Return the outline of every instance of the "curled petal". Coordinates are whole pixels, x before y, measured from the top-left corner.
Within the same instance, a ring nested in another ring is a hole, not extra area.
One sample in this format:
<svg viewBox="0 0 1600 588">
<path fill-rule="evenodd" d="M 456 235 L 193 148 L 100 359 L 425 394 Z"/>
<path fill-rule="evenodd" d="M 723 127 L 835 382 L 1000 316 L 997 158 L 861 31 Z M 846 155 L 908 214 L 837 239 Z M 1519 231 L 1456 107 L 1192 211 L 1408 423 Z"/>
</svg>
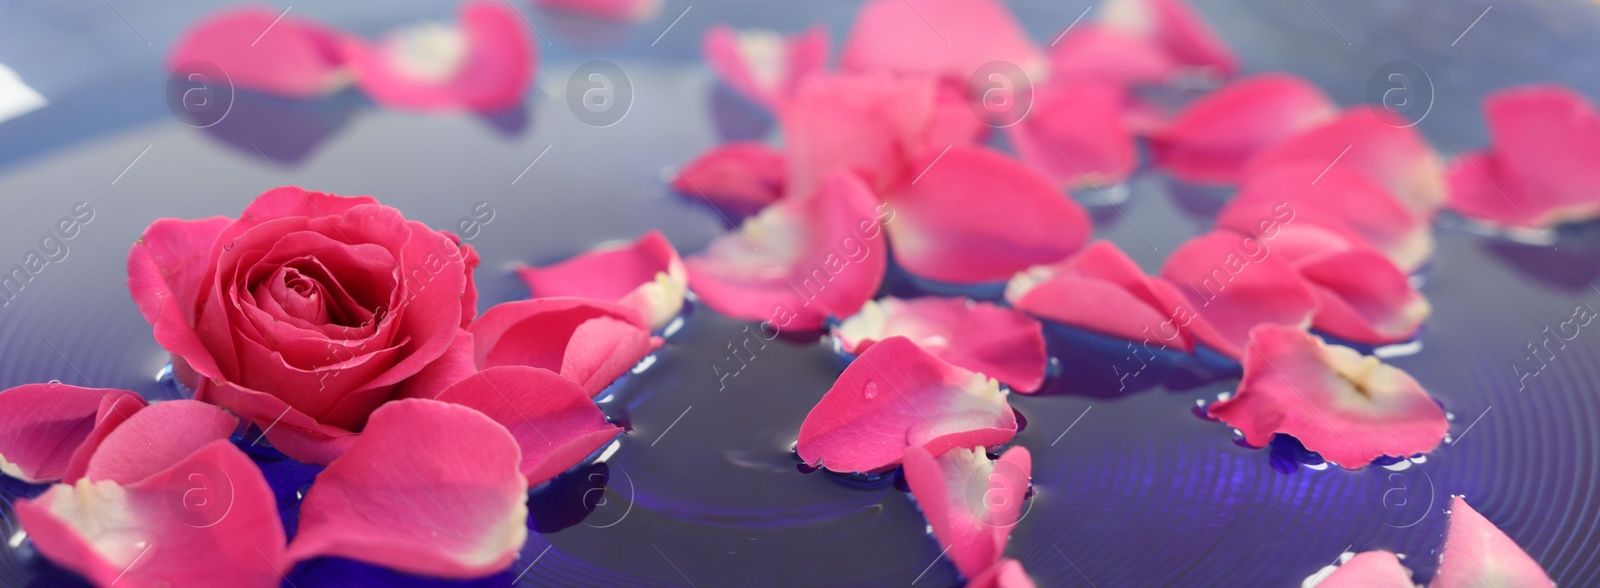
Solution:
<svg viewBox="0 0 1600 588">
<path fill-rule="evenodd" d="M 356 437 L 356 433 L 349 430 L 324 424 L 291 406 L 276 396 L 226 383 L 216 384 L 206 380 L 197 393 L 197 398 L 230 410 L 263 429 L 262 438 L 287 456 L 306 463 L 327 464 L 342 455 Z"/>
<path fill-rule="evenodd" d="M 1185 0 L 1113 0 L 1102 7 L 1100 24 L 1104 27 L 1137 37 L 1158 47 L 1173 61 L 1184 66 L 1213 70 L 1222 77 L 1232 76 L 1238 68 L 1236 57 L 1209 25 Z"/>
<path fill-rule="evenodd" d="M 1396 343 L 1411 339 L 1431 312 L 1431 307 L 1423 295 L 1410 286 L 1408 277 L 1379 252 L 1367 248 L 1353 248 L 1348 250 L 1328 253 L 1295 262 L 1295 268 L 1312 287 L 1318 302 L 1312 325 L 1316 330 L 1349 341 L 1372 345 Z"/>
<path fill-rule="evenodd" d="M 1061 38 L 1051 49 L 1052 80 L 1094 80 L 1120 86 L 1137 85 L 1153 85 L 1167 81 L 1179 66 L 1162 48 L 1128 32 L 1102 25 L 1080 25 Z"/>
<path fill-rule="evenodd" d="M 685 166 L 671 184 L 675 191 L 690 197 L 699 196 L 718 206 L 727 206 L 737 212 L 756 211 L 778 200 L 784 194 L 787 175 L 787 162 L 783 153 L 762 143 L 752 142 L 730 142 L 713 148 Z"/>
<path fill-rule="evenodd" d="M 979 67 L 994 61 L 1010 62 L 1035 80 L 1042 81 L 1047 74 L 1048 61 L 1043 52 L 1028 36 L 1005 6 L 996 0 L 869 0 L 861 9 L 841 53 L 841 67 L 857 71 L 881 70 L 929 75 L 946 79 L 966 81 Z"/>
<path fill-rule="evenodd" d="M 1370 107 L 1355 107 L 1344 111 L 1331 121 L 1305 130 L 1267 148 L 1250 160 L 1245 172 L 1246 177 L 1255 176 L 1268 169 L 1296 162 L 1310 162 L 1324 167 L 1335 166 L 1355 171 L 1392 194 L 1413 216 L 1424 222 L 1431 220 L 1444 204 L 1446 193 L 1444 166 L 1438 154 L 1413 127 L 1406 126 L 1395 116 L 1383 110 Z"/>
<path fill-rule="evenodd" d="M 1401 565 L 1400 561 L 1393 553 L 1379 550 L 1359 553 L 1330 570 L 1330 574 L 1314 585 L 1318 588 L 1415 588 L 1416 584 L 1411 580 L 1410 573 Z"/>
<path fill-rule="evenodd" d="M 410 573 L 451 578 L 480 577 L 507 568 L 526 539 L 527 483 L 519 468 L 521 457 L 516 439 L 506 429 L 478 411 L 465 407 L 420 398 L 391 402 L 374 412 L 366 430 L 343 456 L 322 472 L 302 502 L 298 533 L 288 553 L 294 562 L 321 556 L 340 556 Z"/>
<path fill-rule="evenodd" d="M 841 168 L 857 172 L 874 193 L 882 191 L 909 171 L 912 160 L 937 153 L 950 143 L 934 143 L 931 136 L 937 111 L 939 85 L 935 79 L 923 76 L 897 76 L 882 71 L 812 76 L 803 82 L 794 100 L 779 115 L 787 151 L 788 173 L 788 193 L 800 198 L 810 198 L 827 177 Z"/>
<path fill-rule="evenodd" d="M 1247 179 L 1237 195 L 1219 212 L 1216 223 L 1218 227 L 1249 233 L 1268 239 L 1276 232 L 1271 225 L 1304 224 L 1314 225 L 1333 231 L 1345 239 L 1380 250 L 1403 271 L 1412 272 L 1428 259 L 1433 249 L 1431 222 L 1415 216 L 1391 194 L 1353 169 L 1302 161 L 1265 169 Z"/>
<path fill-rule="evenodd" d="M 600 19 L 631 23 L 643 22 L 655 18 L 660 10 L 662 0 L 535 0 L 535 4 L 542 9 L 572 13 Z"/>
<path fill-rule="evenodd" d="M 101 448 L 93 454 L 87 465 L 86 476 L 91 481 L 109 480 L 124 485 L 136 483 L 174 465 L 214 441 L 227 440 L 237 427 L 238 419 L 210 404 L 192 400 L 173 400 L 153 404 L 133 414 L 120 426 L 106 435 Z"/>
<path fill-rule="evenodd" d="M 1232 358 L 1242 358 L 1251 329 L 1263 323 L 1302 327 L 1308 324 L 1316 307 L 1315 295 L 1286 260 L 1273 256 L 1260 238 L 1224 231 L 1214 231 L 1186 241 L 1171 253 L 1159 273 L 1176 288 L 1154 290 L 1166 308 L 1173 308 L 1172 316 L 1178 317 L 1179 326 L 1188 328 L 1197 340 Z"/>
<path fill-rule="evenodd" d="M 261 8 L 240 8 L 219 12 L 192 26 L 176 44 L 168 60 L 169 66 L 177 76 L 191 74 L 184 66 L 194 61 L 209 62 L 222 70 L 234 86 L 272 94 L 298 98 L 322 96 L 339 89 L 350 82 L 350 76 L 338 32 L 319 23 Z"/>
<path fill-rule="evenodd" d="M 533 297 L 582 297 L 616 301 L 646 317 L 652 329 L 662 328 L 681 312 L 687 285 L 687 272 L 677 252 L 660 232 L 652 230 L 630 244 L 600 248 L 552 266 L 519 268 L 518 273 L 527 284 Z"/>
<path fill-rule="evenodd" d="M 504 366 L 487 369 L 444 390 L 435 400 L 467 406 L 476 409 L 502 425 L 516 438 L 522 451 L 521 470 L 531 486 L 542 483 L 569 469 L 615 437 L 623 430 L 607 422 L 604 415 L 581 387 L 549 370 L 520 366 Z"/>
<path fill-rule="evenodd" d="M 533 77 L 536 47 L 523 21 L 508 4 L 484 0 L 477 0 L 462 5 L 457 26 L 430 23 L 391 32 L 377 45 L 357 39 L 348 40 L 346 47 L 360 87 L 377 102 L 390 107 L 418 110 L 441 110 L 462 109 L 483 112 L 495 112 L 510 108 L 520 103 Z"/>
<path fill-rule="evenodd" d="M 0 392 L 0 473 L 32 483 L 62 480 L 74 481 L 82 476 L 91 456 L 112 431 L 147 405 L 138 394 L 125 390 L 84 388 L 56 383 L 23 385 Z"/>
<path fill-rule="evenodd" d="M 475 360 L 480 368 L 508 365 L 521 365 L 551 370 L 576 383 L 593 397 L 662 344 L 661 338 L 650 336 L 649 327 L 636 311 L 616 303 L 584 298 L 558 297 L 504 303 L 491 308 L 470 329 L 476 341 Z"/>
<path fill-rule="evenodd" d="M 147 228 L 138 242 L 131 248 L 127 264 L 129 291 L 147 322 L 152 325 L 157 342 L 191 369 L 207 377 L 220 377 L 220 367 L 197 333 L 193 320 L 207 292 L 214 244 L 233 220 L 221 216 L 198 220 L 158 219 Z M 197 382 L 185 382 L 193 386 Z"/>
<path fill-rule="evenodd" d="M 977 578 L 999 562 L 1009 535 L 1022 515 L 1022 507 L 1031 481 L 1031 456 L 1026 448 L 1018 446 L 1008 450 L 996 461 L 991 461 L 982 448 L 973 449 L 956 447 L 937 455 L 922 447 L 908 448 L 905 455 L 904 473 L 907 484 L 940 544 L 947 548 L 947 556 L 965 577 Z"/>
<path fill-rule="evenodd" d="M 1106 241 L 1098 241 L 1059 264 L 1031 268 L 1014 276 L 1006 288 L 1006 299 L 1017 309 L 1054 322 L 1135 341 L 1158 339 L 1166 345 L 1188 352 L 1193 344 L 1191 337 L 1168 316 L 1165 306 L 1169 301 L 1183 298 L 1169 282 L 1151 279 L 1115 245 Z"/>
<path fill-rule="evenodd" d="M 982 573 L 971 578 L 967 584 L 967 588 L 1033 588 L 1037 586 L 1028 575 L 1021 563 L 1017 560 L 1007 558 L 1000 561 Z"/>
<path fill-rule="evenodd" d="M 898 465 L 908 447 L 925 447 L 939 454 L 952 447 L 983 447 L 1007 442 L 1016 434 L 1017 420 L 996 380 L 944 362 L 904 337 L 890 337 L 871 346 L 849 365 L 802 423 L 796 450 L 804 462 L 838 472 L 870 472 Z"/>
<path fill-rule="evenodd" d="M 98 586 L 123 585 L 133 587 L 222 585 L 265 588 L 278 586 L 282 580 L 279 570 L 288 570 L 284 556 L 285 537 L 273 493 L 255 464 L 225 439 L 211 442 L 180 461 L 136 483 L 124 484 L 109 480 L 80 479 L 74 484 L 58 484 L 36 499 L 17 501 L 16 513 L 37 549 L 55 563 L 77 572 Z"/>
<path fill-rule="evenodd" d="M 882 199 L 894 209 L 894 220 L 886 225 L 894 246 L 895 259 L 911 274 L 936 281 L 964 284 L 1003 281 L 1027 267 L 1061 261 L 1084 244 L 1090 231 L 1087 213 L 1035 170 L 988 148 L 962 145 L 924 159 L 919 167 L 924 172 L 904 179 Z"/>
<path fill-rule="evenodd" d="M 893 336 L 904 336 L 948 363 L 993 377 L 1021 392 L 1035 391 L 1043 381 L 1047 358 L 1041 326 L 1037 321 L 1013 310 L 987 303 L 975 303 L 967 299 L 924 297 L 906 300 L 889 298 L 867 303 L 858 314 L 842 322 L 835 332 L 846 352 L 860 354 L 874 343 Z"/>
<path fill-rule="evenodd" d="M 1471 588 L 1483 586 L 1494 586 L 1506 588 L 1554 588 L 1554 584 L 1537 562 L 1501 530 L 1471 507 L 1462 496 L 1453 496 L 1449 511 L 1449 525 L 1441 555 L 1440 566 L 1430 585 L 1437 588 Z"/>
<path fill-rule="evenodd" d="M 775 112 L 798 90 L 799 81 L 810 74 L 823 71 L 828 57 L 829 37 L 826 27 L 817 26 L 788 38 L 775 31 L 760 29 L 735 30 L 719 23 L 708 30 L 703 41 L 703 52 L 711 68 L 729 86 L 751 100 Z"/>
<path fill-rule="evenodd" d="M 1151 150 L 1156 164 L 1181 180 L 1198 183 L 1233 184 L 1242 179 L 1245 166 L 1256 154 L 1297 132 L 1325 122 L 1335 116 L 1336 108 L 1329 98 L 1308 81 L 1286 74 L 1264 74 L 1234 82 L 1189 104 L 1164 128 L 1151 137 Z"/>
<path fill-rule="evenodd" d="M 813 330 L 821 327 L 828 316 L 849 316 L 874 295 L 882 281 L 887 264 L 881 222 L 895 213 L 885 205 L 875 205 L 875 197 L 856 175 L 841 170 L 830 177 L 817 193 L 805 199 L 790 199 L 770 207 L 744 222 L 740 229 L 720 236 L 704 251 L 686 259 L 692 289 L 708 306 L 726 315 L 747 320 L 765 320 L 775 329 Z"/>
<path fill-rule="evenodd" d="M 1546 227 L 1564 222 L 1588 220 L 1600 215 L 1600 170 L 1591 164 L 1600 154 L 1600 115 L 1586 98 L 1570 89 L 1552 85 L 1532 85 L 1500 91 L 1485 99 L 1484 110 L 1491 141 L 1488 166 L 1470 157 L 1456 164 L 1450 173 L 1451 207 L 1461 213 L 1500 225 L 1523 227 Z"/>
<path fill-rule="evenodd" d="M 1131 174 L 1137 162 L 1134 138 L 1124 122 L 1124 88 L 1111 82 L 1055 82 L 1036 91 L 1033 111 L 1018 124 L 1007 127 L 1013 145 L 1023 160 L 1033 165 L 1067 188 L 1086 186 L 1106 186 L 1120 183 Z"/>
<path fill-rule="evenodd" d="M 1407 456 L 1432 450 L 1442 441 L 1449 425 L 1442 409 L 1409 374 L 1349 348 L 1324 344 L 1320 339 L 1292 326 L 1265 324 L 1252 330 L 1244 361 L 1244 374 L 1235 396 L 1209 406 L 1208 413 L 1243 431 L 1247 443 L 1264 447 L 1277 432 L 1289 435 L 1330 461 L 1350 470 L 1362 467 L 1382 456 Z"/>
</svg>

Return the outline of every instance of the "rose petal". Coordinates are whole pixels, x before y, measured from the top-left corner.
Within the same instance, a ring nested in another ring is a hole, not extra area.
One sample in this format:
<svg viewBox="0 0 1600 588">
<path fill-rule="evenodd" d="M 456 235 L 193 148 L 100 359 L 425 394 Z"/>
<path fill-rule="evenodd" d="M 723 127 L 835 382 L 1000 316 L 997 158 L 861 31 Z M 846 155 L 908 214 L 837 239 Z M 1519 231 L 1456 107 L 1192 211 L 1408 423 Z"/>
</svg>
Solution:
<svg viewBox="0 0 1600 588">
<path fill-rule="evenodd" d="M 1108 241 L 1096 241 L 1063 262 L 1048 266 L 1036 266 L 1016 275 L 1007 285 L 1005 297 L 1017 309 L 1055 322 L 1133 341 L 1158 339 L 1167 345 L 1185 352 L 1192 350 L 1193 340 L 1165 311 L 1167 301 L 1183 298 L 1168 282 L 1150 279 L 1125 253 Z"/>
<path fill-rule="evenodd" d="M 1170 79 L 1179 65 L 1159 46 L 1122 30 L 1102 25 L 1086 24 L 1074 28 L 1063 36 L 1050 50 L 1052 80 L 1098 81 L 1120 86 L 1158 84 Z"/>
<path fill-rule="evenodd" d="M 475 360 L 480 368 L 510 365 L 522 365 L 555 371 L 584 388 L 592 397 L 662 344 L 661 338 L 650 336 L 648 326 L 635 311 L 616 303 L 590 299 L 563 297 L 510 302 L 491 307 L 470 329 L 476 341 Z"/>
<path fill-rule="evenodd" d="M 988 303 L 975 303 L 967 299 L 925 297 L 907 300 L 888 298 L 866 304 L 858 314 L 842 322 L 834 331 L 847 353 L 860 354 L 876 342 L 894 336 L 905 336 L 930 353 L 951 364 L 990 376 L 1021 392 L 1035 391 L 1043 381 L 1047 358 L 1041 326 L 1037 321 L 1018 312 Z"/>
<path fill-rule="evenodd" d="M 476 0 L 462 4 L 455 27 L 430 23 L 391 32 L 377 45 L 353 38 L 346 43 L 346 50 L 360 86 L 375 102 L 388 107 L 418 110 L 444 110 L 461 109 L 494 113 L 520 104 L 533 78 L 537 48 L 522 19 L 509 4 L 484 0 Z"/>
<path fill-rule="evenodd" d="M 1585 97 L 1563 86 L 1531 85 L 1496 92 L 1484 100 L 1484 112 L 1490 135 L 1494 172 L 1458 163 L 1451 172 L 1452 208 L 1493 223 L 1510 226 L 1546 227 L 1565 222 L 1587 220 L 1600 216 L 1600 170 L 1589 164 L 1600 156 L 1600 115 Z M 1491 196 L 1507 199 L 1517 216 L 1489 215 L 1504 212 Z"/>
<path fill-rule="evenodd" d="M 549 370 L 519 366 L 489 368 L 444 390 L 435 400 L 467 406 L 476 409 L 502 425 L 516 438 L 522 451 L 521 471 L 531 486 L 540 484 L 571 468 L 622 432 L 621 428 L 608 423 L 605 416 L 581 387 Z"/>
<path fill-rule="evenodd" d="M 967 588 L 1033 588 L 1037 586 L 1028 575 L 1020 562 L 1014 559 L 1007 558 L 1000 561 L 982 573 L 975 576 L 966 584 Z"/>
<path fill-rule="evenodd" d="M 1419 220 L 1426 222 L 1434 217 L 1446 198 L 1443 164 L 1439 156 L 1418 132 L 1389 112 L 1369 107 L 1356 107 L 1344 111 L 1332 120 L 1289 137 L 1261 151 L 1246 166 L 1245 177 L 1253 177 L 1268 169 L 1296 162 L 1310 162 L 1324 167 L 1336 166 L 1356 172 L 1385 189 Z"/>
<path fill-rule="evenodd" d="M 473 360 L 474 354 L 474 340 L 471 332 L 465 329 L 458 329 L 449 351 L 402 384 L 398 396 L 402 398 L 432 398 L 446 388 L 476 373 L 478 369 Z"/>
<path fill-rule="evenodd" d="M 255 464 L 227 441 L 219 439 L 147 478 L 130 484 L 82 479 L 73 485 L 59 484 L 37 498 L 17 501 L 16 514 L 38 550 L 53 562 L 83 575 L 97 586 L 190 586 L 219 585 L 272 588 L 283 580 L 279 570 L 288 568 L 283 556 L 285 538 L 273 493 Z"/>
<path fill-rule="evenodd" d="M 1189 104 L 1165 127 L 1151 137 L 1150 146 L 1155 163 L 1179 179 L 1195 183 L 1233 184 L 1241 180 L 1246 163 L 1258 153 L 1302 130 L 1324 123 L 1335 115 L 1336 109 L 1331 100 L 1316 87 L 1303 79 L 1286 74 L 1263 74 L 1234 82 Z"/>
<path fill-rule="evenodd" d="M 32 483 L 62 480 L 74 481 L 82 476 L 91 456 L 112 431 L 147 405 L 138 394 L 125 390 L 84 388 L 56 383 L 23 385 L 0 392 L 0 473 Z"/>
<path fill-rule="evenodd" d="M 876 197 L 856 175 L 841 170 L 830 177 L 817 193 L 805 199 L 789 199 L 763 210 L 758 216 L 746 219 L 741 228 L 717 238 L 707 249 L 686 259 L 692 290 L 711 308 L 731 317 L 749 320 L 768 320 L 775 329 L 813 330 L 821 327 L 827 317 L 851 315 L 873 296 L 883 279 L 887 262 L 880 221 L 895 213 L 882 204 L 874 208 Z"/>
<path fill-rule="evenodd" d="M 1519 205 L 1512 201 L 1512 196 L 1503 190 L 1513 189 L 1514 184 L 1498 159 L 1488 152 L 1467 152 L 1452 162 L 1448 172 L 1449 197 L 1448 206 L 1452 211 L 1470 218 L 1502 226 L 1539 228 L 1550 225 L 1543 219 L 1537 221 L 1524 213 Z M 1516 192 L 1518 200 L 1530 200 L 1520 192 Z M 1537 213 L 1537 208 L 1529 207 Z"/>
<path fill-rule="evenodd" d="M 1382 345 L 1405 341 L 1414 337 L 1423 322 L 1431 313 L 1431 307 L 1425 297 L 1411 287 L 1408 277 L 1379 252 L 1366 248 L 1353 248 L 1294 261 L 1295 268 L 1312 287 L 1318 302 L 1312 325 L 1318 331 L 1349 341 L 1371 345 Z"/>
<path fill-rule="evenodd" d="M 1316 306 L 1314 294 L 1286 260 L 1270 255 L 1270 251 L 1261 239 L 1226 231 L 1214 231 L 1188 240 L 1169 255 L 1159 273 L 1177 288 L 1153 290 L 1167 308 L 1183 307 L 1186 311 L 1197 315 L 1198 320 L 1183 320 L 1196 340 L 1231 358 L 1241 358 L 1251 329 L 1263 323 L 1297 326 L 1308 325 Z"/>
<path fill-rule="evenodd" d="M 681 194 L 702 197 L 715 206 L 731 208 L 736 213 L 754 212 L 778 200 L 784 193 L 787 174 L 787 163 L 783 153 L 762 143 L 754 142 L 729 142 L 713 148 L 682 168 L 680 174 L 672 182 L 672 188 Z"/>
<path fill-rule="evenodd" d="M 940 544 L 946 548 L 946 555 L 963 575 L 970 578 L 978 577 L 999 562 L 1009 536 L 1022 514 L 1022 505 L 1030 485 L 1031 458 L 1027 448 L 1018 446 L 1006 451 L 998 461 L 991 461 L 982 449 L 952 448 L 938 456 L 923 447 L 911 447 L 905 451 L 904 473 L 907 484 Z"/>
<path fill-rule="evenodd" d="M 214 441 L 228 439 L 237 427 L 238 419 L 212 405 L 192 400 L 175 400 L 155 403 L 129 416 L 125 422 L 105 436 L 102 446 L 89 459 L 85 475 L 92 481 L 108 480 L 123 485 L 134 484 L 170 467 Z"/>
<path fill-rule="evenodd" d="M 777 32 L 763 29 L 737 30 L 719 23 L 708 30 L 703 40 L 703 52 L 709 65 L 724 83 L 751 100 L 775 112 L 797 91 L 801 78 L 825 69 L 829 48 L 829 36 L 826 28 L 819 25 L 789 37 Z"/>
<path fill-rule="evenodd" d="M 1004 443 L 1016 435 L 1017 421 L 996 381 L 940 360 L 904 337 L 890 337 L 871 346 L 850 364 L 802 423 L 796 449 L 804 462 L 838 472 L 870 472 L 897 465 L 908 447 L 927 447 L 939 453 L 951 447 L 980 447 Z"/>
<path fill-rule="evenodd" d="M 1492 586 L 1504 588 L 1551 588 L 1555 585 L 1536 561 L 1503 532 L 1469 505 L 1462 496 L 1453 496 L 1449 511 L 1449 525 L 1443 548 L 1440 552 L 1441 564 L 1430 586 L 1437 588 L 1470 588 Z"/>
<path fill-rule="evenodd" d="M 617 301 L 647 317 L 651 329 L 660 329 L 680 313 L 687 286 L 687 272 L 677 252 L 659 231 L 652 230 L 630 244 L 600 248 L 560 263 L 540 268 L 530 267 L 519 268 L 518 273 L 527 284 L 535 298 L 558 296 L 583 297 Z"/>
<path fill-rule="evenodd" d="M 909 172 L 913 160 L 942 151 L 950 143 L 934 143 L 930 134 L 936 112 L 938 85 L 935 79 L 922 76 L 894 76 L 884 71 L 865 73 L 815 75 L 804 80 L 795 98 L 779 115 L 787 151 L 789 194 L 802 198 L 813 196 L 825 179 L 841 168 L 855 171 L 876 194 Z"/>
<path fill-rule="evenodd" d="M 294 562 L 321 556 L 338 556 L 380 565 L 408 573 L 451 578 L 480 577 L 507 568 L 527 538 L 527 482 L 519 470 L 521 459 L 516 439 L 499 424 L 471 408 L 422 399 L 408 399 L 389 403 L 374 412 L 366 430 L 347 452 L 321 472 L 302 502 L 298 533 L 288 552 Z"/>
<path fill-rule="evenodd" d="M 1318 588 L 1415 588 L 1416 584 L 1411 579 L 1409 572 L 1401 565 L 1400 561 L 1393 553 L 1379 550 L 1359 553 L 1342 563 L 1329 575 L 1314 585 Z"/>
<path fill-rule="evenodd" d="M 338 90 L 350 81 L 338 32 L 319 23 L 266 9 L 251 7 L 220 11 L 193 25 L 176 44 L 167 62 L 176 76 L 197 73 L 182 67 L 191 62 L 208 62 L 225 72 L 228 82 L 235 87 L 291 97 L 316 97 Z M 273 35 L 263 34 L 270 29 Z"/>
<path fill-rule="evenodd" d="M 317 464 L 327 464 L 342 455 L 357 436 L 353 431 L 324 424 L 287 404 L 279 397 L 227 383 L 216 384 L 208 381 L 202 388 L 205 392 L 204 401 L 226 408 L 264 431 L 253 443 L 263 438 L 279 451 L 298 461 Z"/>
<path fill-rule="evenodd" d="M 1124 122 L 1124 89 L 1113 82 L 1056 82 L 1036 91 L 1031 113 L 1018 124 L 1007 127 L 1012 144 L 1021 158 L 1069 189 L 1084 186 L 1108 186 L 1122 182 L 1132 173 L 1137 162 L 1134 139 Z"/>
<path fill-rule="evenodd" d="M 906 0 L 869 0 L 860 10 L 841 52 L 841 67 L 848 70 L 863 71 L 881 70 L 928 75 L 948 79 L 965 81 L 981 66 L 994 61 L 1008 62 L 1020 68 L 1031 78 L 1042 81 L 1047 74 L 1047 59 L 1042 51 L 1026 34 L 1005 5 L 993 0 L 917 0 L 914 4 Z"/>
<path fill-rule="evenodd" d="M 1264 324 L 1252 330 L 1244 359 L 1244 376 L 1234 397 L 1210 405 L 1207 413 L 1241 430 L 1250 445 L 1265 446 L 1276 432 L 1291 435 L 1310 450 L 1347 469 L 1361 468 L 1380 456 L 1407 456 L 1432 450 L 1441 442 L 1449 426 L 1443 410 L 1409 374 L 1346 347 L 1325 344 L 1310 334 L 1290 326 Z"/>
<path fill-rule="evenodd" d="M 663 0 L 535 0 L 535 5 L 542 9 L 564 12 L 613 21 L 636 23 L 654 19 L 660 10 Z"/>
<path fill-rule="evenodd" d="M 211 270 L 208 263 L 208 252 L 231 220 L 224 216 L 198 220 L 159 219 L 150 225 L 130 251 L 127 266 L 129 291 L 147 322 L 152 325 L 157 342 L 175 356 L 182 357 L 192 369 L 213 378 L 221 375 L 217 364 L 195 330 L 194 318 L 207 288 Z"/>
<path fill-rule="evenodd" d="M 1216 226 L 1266 236 L 1262 228 L 1264 221 L 1273 220 L 1280 224 L 1311 224 L 1332 230 L 1346 239 L 1373 247 L 1384 253 L 1402 270 L 1410 272 L 1421 266 L 1431 254 L 1433 246 L 1430 222 L 1416 217 L 1390 193 L 1352 169 L 1302 160 L 1265 169 L 1247 179 L 1237 195 L 1218 213 Z"/>
<path fill-rule="evenodd" d="M 973 146 L 956 146 L 919 162 L 923 173 L 905 178 L 882 199 L 894 209 L 894 220 L 886 225 L 894 246 L 894 255 L 902 267 L 916 276 L 937 281 L 963 284 L 1002 281 L 1030 266 L 1057 262 L 1076 251 L 1087 239 L 1090 228 L 1085 211 L 1033 169 L 990 149 Z"/>
<path fill-rule="evenodd" d="M 1100 11 L 1102 26 L 1142 39 L 1160 48 L 1173 61 L 1182 65 L 1213 70 L 1222 77 L 1231 77 L 1238 68 L 1236 57 L 1204 19 L 1184 0 L 1110 0 Z"/>
</svg>

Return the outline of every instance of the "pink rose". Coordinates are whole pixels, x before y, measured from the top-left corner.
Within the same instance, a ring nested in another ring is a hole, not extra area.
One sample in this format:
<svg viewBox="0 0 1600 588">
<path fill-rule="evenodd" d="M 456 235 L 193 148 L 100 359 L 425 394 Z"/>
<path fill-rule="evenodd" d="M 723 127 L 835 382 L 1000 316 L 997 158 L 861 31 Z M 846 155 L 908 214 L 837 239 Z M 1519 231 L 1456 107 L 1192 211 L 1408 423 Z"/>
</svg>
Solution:
<svg viewBox="0 0 1600 588">
<path fill-rule="evenodd" d="M 396 398 L 433 396 L 471 368 L 471 336 L 464 330 L 475 317 L 476 293 L 471 275 L 478 262 L 477 254 L 451 234 L 430 229 L 367 196 L 344 197 L 283 186 L 261 194 L 238 219 L 156 220 L 132 249 L 128 260 L 130 293 L 153 328 L 156 340 L 172 354 L 175 371 L 198 399 L 224 407 L 265 430 L 265 437 L 286 454 L 305 462 L 327 463 L 343 453 L 377 407 Z"/>
</svg>

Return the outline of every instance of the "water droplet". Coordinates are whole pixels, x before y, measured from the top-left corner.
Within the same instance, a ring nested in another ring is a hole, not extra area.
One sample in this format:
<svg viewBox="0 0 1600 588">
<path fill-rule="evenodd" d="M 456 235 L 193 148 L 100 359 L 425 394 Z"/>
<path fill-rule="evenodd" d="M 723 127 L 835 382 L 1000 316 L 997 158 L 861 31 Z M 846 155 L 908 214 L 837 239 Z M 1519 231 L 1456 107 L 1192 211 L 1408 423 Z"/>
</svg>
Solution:
<svg viewBox="0 0 1600 588">
<path fill-rule="evenodd" d="M 58 379 L 52 379 L 47 382 L 48 386 L 54 387 L 62 385 L 62 382 Z"/>
<path fill-rule="evenodd" d="M 876 398 L 878 391 L 878 386 L 875 382 L 869 381 L 864 388 L 864 396 L 868 401 Z"/>
</svg>

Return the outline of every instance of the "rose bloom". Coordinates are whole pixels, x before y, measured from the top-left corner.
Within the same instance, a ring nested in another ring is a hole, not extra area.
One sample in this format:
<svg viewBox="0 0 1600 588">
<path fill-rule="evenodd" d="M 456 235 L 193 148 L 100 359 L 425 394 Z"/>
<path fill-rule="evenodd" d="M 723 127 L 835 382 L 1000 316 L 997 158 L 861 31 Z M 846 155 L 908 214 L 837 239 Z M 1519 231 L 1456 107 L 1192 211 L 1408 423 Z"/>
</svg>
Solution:
<svg viewBox="0 0 1600 588">
<path fill-rule="evenodd" d="M 239 218 L 157 219 L 132 248 L 128 262 L 130 291 L 160 344 L 172 354 L 175 375 L 201 400 L 221 406 L 264 429 L 266 438 L 287 455 L 306 462 L 327 463 L 345 452 L 374 409 L 395 398 L 431 397 L 472 368 L 470 338 L 465 329 L 475 317 L 476 293 L 471 274 L 479 261 L 475 252 L 449 233 L 434 230 L 367 196 L 345 197 L 282 186 L 261 194 Z"/>
</svg>

